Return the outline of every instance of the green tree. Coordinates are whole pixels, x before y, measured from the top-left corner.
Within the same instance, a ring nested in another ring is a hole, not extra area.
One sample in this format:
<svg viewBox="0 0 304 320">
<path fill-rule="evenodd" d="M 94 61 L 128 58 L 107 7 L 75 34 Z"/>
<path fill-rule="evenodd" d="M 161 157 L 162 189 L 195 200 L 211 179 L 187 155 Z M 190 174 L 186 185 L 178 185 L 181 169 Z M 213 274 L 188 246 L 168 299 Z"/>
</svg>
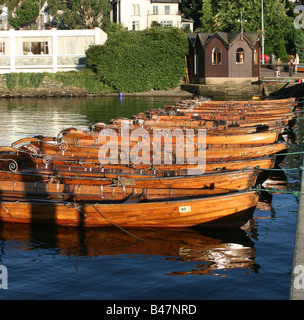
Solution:
<svg viewBox="0 0 304 320">
<path fill-rule="evenodd" d="M 255 32 L 261 28 L 261 0 L 249 0 L 251 1 L 243 0 L 222 0 L 219 4 L 217 12 L 214 18 L 215 22 L 215 26 L 217 30 L 229 32 L 237 31 L 241 31 L 241 12 L 243 19 L 243 29 L 246 33 L 246 31 L 255 31 Z"/>
<path fill-rule="evenodd" d="M 25 23 L 37 17 L 39 13 L 39 3 L 36 1 L 28 0 L 24 0 L 21 5 L 21 6 L 16 10 L 14 18 L 12 15 L 9 19 L 9 22 L 12 27 L 16 29 L 18 29 Z"/>
<path fill-rule="evenodd" d="M 202 13 L 201 14 L 201 9 L 203 4 L 203 0 L 182 0 L 181 3 L 181 11 L 185 17 L 185 18 L 190 19 L 192 19 L 194 22 L 194 30 L 200 27 L 201 25 L 201 20 L 200 20 Z"/>
<path fill-rule="evenodd" d="M 19 1 L 20 0 L 9 0 L 11 1 L 4 0 L 0 0 L 0 5 L 6 5 L 11 12 L 17 5 Z"/>
<path fill-rule="evenodd" d="M 295 40 L 295 50 L 299 55 L 300 60 L 304 61 L 304 30 L 302 29 L 298 30 L 297 29 Z"/>
<path fill-rule="evenodd" d="M 241 29 L 241 12 L 243 19 L 243 28 L 244 32 L 259 32 L 261 35 L 261 27 L 262 23 L 261 14 L 261 0 L 222 0 L 215 5 L 215 1 L 211 1 L 212 8 L 213 12 L 214 30 L 229 32 L 240 31 Z M 287 12 L 289 9 L 284 0 L 264 0 L 264 10 L 265 42 L 265 53 L 269 54 L 274 53 L 284 59 L 287 55 L 286 50 L 286 46 L 291 33 L 293 32 L 292 17 L 288 16 Z"/>
<path fill-rule="evenodd" d="M 199 29 L 203 32 L 214 32 L 214 16 L 212 2 L 211 0 L 205 0 L 202 7 L 202 10 L 200 11 L 202 15 L 200 19 L 201 23 L 201 28 Z"/>
<path fill-rule="evenodd" d="M 52 12 L 58 25 L 58 28 L 63 29 L 94 29 L 95 27 L 99 27 L 105 29 L 109 26 L 110 22 L 109 17 L 110 9 L 110 5 L 108 0 L 49 0 L 48 2 Z"/>
<path fill-rule="evenodd" d="M 265 44 L 265 52 L 269 54 L 272 52 L 267 48 L 273 48 L 274 53 L 282 59 L 285 59 L 287 54 L 286 47 L 288 36 L 293 29 L 293 19 L 287 15 L 287 10 L 289 10 L 285 8 L 285 1 L 275 0 L 265 0 L 265 37 L 266 35 Z"/>
</svg>

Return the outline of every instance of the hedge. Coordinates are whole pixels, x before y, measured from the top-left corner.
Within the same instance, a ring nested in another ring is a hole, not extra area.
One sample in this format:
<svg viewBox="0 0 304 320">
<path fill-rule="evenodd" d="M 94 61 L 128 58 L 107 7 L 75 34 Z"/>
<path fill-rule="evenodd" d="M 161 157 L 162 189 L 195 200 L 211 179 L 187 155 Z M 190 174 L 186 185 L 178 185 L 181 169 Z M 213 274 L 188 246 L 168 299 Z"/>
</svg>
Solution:
<svg viewBox="0 0 304 320">
<path fill-rule="evenodd" d="M 7 89 L 11 90 L 16 89 L 21 89 L 36 88 L 43 87 L 43 81 L 46 77 L 56 82 L 64 87 L 70 87 L 86 89 L 90 93 L 109 93 L 113 92 L 112 88 L 98 80 L 96 74 L 90 70 L 86 69 L 82 72 L 74 71 L 51 73 L 11 73 L 3 75 Z"/>
<path fill-rule="evenodd" d="M 123 30 L 116 33 L 111 36 L 104 45 L 96 45 L 92 46 L 86 51 L 87 61 L 87 66 L 96 73 L 100 81 L 111 87 L 118 92 L 138 92 L 147 91 L 152 89 L 159 90 L 167 90 L 178 85 L 181 79 L 185 74 L 185 55 L 187 55 L 189 50 L 187 37 L 184 32 L 176 28 L 168 27 L 154 27 L 143 31 L 131 32 Z"/>
</svg>

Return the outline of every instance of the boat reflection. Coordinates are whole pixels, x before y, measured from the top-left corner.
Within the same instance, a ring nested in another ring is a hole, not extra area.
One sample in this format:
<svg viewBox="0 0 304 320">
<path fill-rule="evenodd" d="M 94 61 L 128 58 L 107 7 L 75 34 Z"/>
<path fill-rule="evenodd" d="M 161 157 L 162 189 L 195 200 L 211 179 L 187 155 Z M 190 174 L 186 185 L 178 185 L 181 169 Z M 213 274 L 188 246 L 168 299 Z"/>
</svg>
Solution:
<svg viewBox="0 0 304 320">
<path fill-rule="evenodd" d="M 263 187 L 264 187 L 267 189 L 271 189 L 280 190 L 284 191 L 288 189 L 288 179 L 285 172 L 284 171 L 280 166 L 277 166 L 274 171 L 271 172 L 267 180 L 263 183 Z"/>
<path fill-rule="evenodd" d="M 116 228 L 87 228 L 87 229 L 43 226 L 7 223 L 0 225 L 0 239 L 3 243 L 3 248 L 9 247 L 11 241 L 15 242 L 13 247 L 25 251 L 33 250 L 44 248 L 59 254 L 70 256 L 86 256 L 93 257 L 105 255 L 109 256 L 116 255 L 129 255 L 135 258 L 141 255 L 148 255 L 159 256 L 165 259 L 186 262 L 198 262 L 194 269 L 177 272 L 172 271 L 169 275 L 210 274 L 217 270 L 240 268 L 247 269 L 251 272 L 257 272 L 259 268 L 255 261 L 256 253 L 253 242 L 247 235 L 245 231 L 240 229 L 228 230 L 178 229 L 128 229 L 128 233 Z"/>
</svg>

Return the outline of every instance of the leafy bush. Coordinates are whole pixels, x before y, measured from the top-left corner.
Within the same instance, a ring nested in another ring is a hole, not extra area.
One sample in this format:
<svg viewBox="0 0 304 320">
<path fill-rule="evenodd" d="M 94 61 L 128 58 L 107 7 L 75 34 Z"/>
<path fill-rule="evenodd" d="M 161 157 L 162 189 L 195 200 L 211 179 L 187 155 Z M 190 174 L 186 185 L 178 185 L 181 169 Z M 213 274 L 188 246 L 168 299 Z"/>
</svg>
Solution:
<svg viewBox="0 0 304 320">
<path fill-rule="evenodd" d="M 99 81 L 95 73 L 89 70 L 85 70 L 81 72 L 74 71 L 64 72 L 58 72 L 55 74 L 53 76 L 55 80 L 60 82 L 65 86 L 70 86 L 74 87 L 85 88 L 90 93 L 108 93 L 112 91 L 110 87 Z"/>
<path fill-rule="evenodd" d="M 186 35 L 180 29 L 169 27 L 154 27 L 146 30 L 136 32 L 120 31 L 112 35 L 104 45 L 91 46 L 86 52 L 87 58 L 87 66 L 97 73 L 100 80 L 111 87 L 118 92 L 139 92 L 153 89 L 158 90 L 166 90 L 178 85 L 180 80 L 185 74 L 185 62 L 184 58 L 188 51 L 188 41 Z"/>
<path fill-rule="evenodd" d="M 21 88 L 38 88 L 42 82 L 43 78 L 44 78 L 45 74 L 41 73 L 11 73 L 5 75 L 6 85 L 8 89 Z"/>
<path fill-rule="evenodd" d="M 60 83 L 64 86 L 76 87 L 80 88 L 84 88 L 90 93 L 107 93 L 112 92 L 111 88 L 100 81 L 97 77 L 95 73 L 90 70 L 85 70 L 81 72 L 74 71 L 64 72 L 58 72 L 54 74 L 48 73 L 49 74 L 41 73 L 13 73 L 5 74 L 6 87 L 10 90 L 14 89 L 18 89 L 38 88 L 42 84 L 43 80 L 46 76 Z"/>
</svg>

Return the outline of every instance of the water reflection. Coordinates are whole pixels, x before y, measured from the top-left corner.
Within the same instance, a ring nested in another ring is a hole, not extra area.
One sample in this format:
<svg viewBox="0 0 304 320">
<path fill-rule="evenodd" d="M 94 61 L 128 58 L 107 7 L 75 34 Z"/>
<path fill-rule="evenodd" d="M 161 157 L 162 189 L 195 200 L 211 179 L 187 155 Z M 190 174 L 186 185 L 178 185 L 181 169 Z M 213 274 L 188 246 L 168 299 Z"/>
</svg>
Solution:
<svg viewBox="0 0 304 320">
<path fill-rule="evenodd" d="M 36 99 L 32 98 L 22 99 L 2 99 L 0 106 L 1 119 L 0 128 L 0 145 L 9 145 L 13 142 L 21 138 L 38 135 L 51 136 L 56 136 L 60 131 L 69 127 L 75 127 L 81 130 L 87 129 L 90 123 L 101 122 L 107 123 L 110 119 L 115 118 L 120 116 L 128 118 L 147 109 L 162 107 L 167 104 L 174 104 L 183 98 L 178 97 L 124 97 L 121 100 L 119 97 L 65 98 L 56 98 Z"/>
<path fill-rule="evenodd" d="M 101 256 L 128 255 L 135 259 L 140 255 L 146 256 L 150 255 L 164 257 L 169 260 L 188 262 L 197 262 L 196 268 L 182 272 L 172 271 L 169 275 L 207 274 L 212 273 L 216 270 L 240 268 L 247 269 L 251 272 L 257 272 L 259 268 L 255 260 L 256 255 L 254 244 L 243 230 L 209 231 L 198 229 L 128 229 L 129 232 L 145 240 L 141 241 L 117 228 L 90 228 L 84 229 L 60 227 L 50 230 L 50 226 L 41 226 L 33 233 L 30 225 L 6 223 L 2 225 L 0 239 L 3 243 L 3 255 L 6 249 L 14 242 L 14 248 L 23 251 L 37 250 L 42 248 L 59 255 L 74 256 L 85 256 L 92 257 Z"/>
</svg>

